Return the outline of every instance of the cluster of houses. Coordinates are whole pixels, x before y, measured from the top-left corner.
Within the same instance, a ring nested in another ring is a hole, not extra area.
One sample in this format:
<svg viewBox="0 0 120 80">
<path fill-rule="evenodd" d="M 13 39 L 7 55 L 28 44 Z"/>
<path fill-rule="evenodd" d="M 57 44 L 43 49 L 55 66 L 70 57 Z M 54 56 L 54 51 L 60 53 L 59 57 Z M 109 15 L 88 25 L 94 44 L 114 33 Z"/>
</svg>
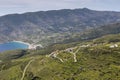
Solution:
<svg viewBox="0 0 120 80">
<path fill-rule="evenodd" d="M 44 47 L 40 44 L 34 45 L 35 44 L 30 44 L 28 49 L 35 50 L 43 48 Z"/>
</svg>

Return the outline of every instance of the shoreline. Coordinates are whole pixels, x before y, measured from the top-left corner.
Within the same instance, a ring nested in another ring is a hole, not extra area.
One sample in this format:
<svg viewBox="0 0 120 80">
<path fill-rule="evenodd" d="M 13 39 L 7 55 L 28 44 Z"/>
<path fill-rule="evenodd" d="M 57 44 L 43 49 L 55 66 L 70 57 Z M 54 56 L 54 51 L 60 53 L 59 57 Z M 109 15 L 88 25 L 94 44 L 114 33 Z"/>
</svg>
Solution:
<svg viewBox="0 0 120 80">
<path fill-rule="evenodd" d="M 30 45 L 32 44 L 25 42 L 21 41 L 17 41 L 15 40 L 11 42 L 16 42 L 25 44 L 29 46 Z"/>
<path fill-rule="evenodd" d="M 36 49 L 37 46 L 39 46 L 43 48 L 44 47 L 40 44 L 35 44 L 37 45 L 28 43 L 27 42 L 19 41 L 14 40 L 13 42 L 23 43 L 24 44 L 28 45 L 28 49 Z"/>
<path fill-rule="evenodd" d="M 26 42 L 13 40 L 12 42 L 16 42 L 28 45 L 28 49 L 34 48 L 33 47 L 33 45 L 29 43 Z"/>
<path fill-rule="evenodd" d="M 24 44 L 28 46 L 27 49 L 36 49 L 37 46 L 44 47 L 40 44 L 36 44 L 35 46 L 35 44 L 31 44 L 26 42 L 14 40 L 9 42 L 15 42 Z M 9 43 L 8 41 L 7 43 Z M 4 43 L 3 42 L 3 44 L 4 44 Z"/>
</svg>

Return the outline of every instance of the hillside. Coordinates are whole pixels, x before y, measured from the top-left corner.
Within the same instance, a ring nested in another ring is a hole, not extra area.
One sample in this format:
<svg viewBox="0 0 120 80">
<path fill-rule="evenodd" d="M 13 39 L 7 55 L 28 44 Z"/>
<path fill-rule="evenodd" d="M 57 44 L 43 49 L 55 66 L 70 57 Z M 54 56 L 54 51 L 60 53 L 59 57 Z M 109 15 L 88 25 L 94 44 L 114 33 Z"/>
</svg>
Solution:
<svg viewBox="0 0 120 80">
<path fill-rule="evenodd" d="M 104 36 L 114 34 L 119 34 L 120 32 L 120 23 L 111 23 L 113 24 L 108 24 L 103 26 L 91 29 L 86 29 L 83 31 L 77 34 L 76 34 L 70 38 L 69 39 L 65 39 L 62 43 L 68 43 L 80 41 L 85 41 L 94 39 Z M 116 35 L 116 38 L 119 38 L 119 35 Z M 111 39 L 113 37 L 112 35 Z M 109 40 L 109 37 L 108 38 Z"/>
<path fill-rule="evenodd" d="M 0 78 L 3 80 L 119 80 L 120 78 L 120 52 L 120 41 L 118 41 L 118 38 L 119 34 L 114 34 L 116 35 L 108 35 L 103 37 L 88 41 L 78 42 L 63 44 L 56 44 L 49 47 L 45 49 L 41 50 L 29 51 L 30 50 L 24 51 L 14 51 L 6 52 L 0 55 L 1 58 L 2 55 L 2 59 L 0 58 Z M 7 54 L 9 54 L 11 55 L 6 57 L 8 58 L 5 58 Z M 103 42 L 98 42 L 98 41 L 102 41 Z M 111 40 L 115 39 L 114 40 L 114 41 Z M 113 46 L 116 45 L 118 46 Z"/>
<path fill-rule="evenodd" d="M 105 35 L 112 34 L 116 34 L 120 33 L 120 23 L 115 23 L 113 24 L 109 24 L 102 26 L 98 28 L 90 29 L 92 30 L 87 30 L 81 34 L 81 38 L 86 39 L 92 39 L 100 37 Z"/>
<path fill-rule="evenodd" d="M 85 30 L 86 29 L 90 29 L 95 27 L 99 27 L 99 26 L 111 23 L 118 22 L 120 21 L 120 12 L 104 11 L 98 11 L 92 10 L 85 8 L 81 9 L 73 9 L 75 10 L 68 9 L 58 10 L 46 11 L 32 12 L 21 14 L 13 14 L 2 16 L 0 18 L 0 43 L 2 43 L 8 41 L 15 40 L 19 40 L 28 42 L 33 43 L 40 43 L 44 45 L 42 46 L 47 45 L 53 43 L 59 42 L 69 38 L 73 35 Z"/>
<path fill-rule="evenodd" d="M 60 10 L 44 11 L 36 12 L 32 12 L 21 14 L 15 14 L 7 15 L 0 17 L 0 42 L 4 42 L 14 40 L 19 40 L 31 43 L 40 43 L 45 47 L 41 49 L 33 50 L 18 50 L 8 51 L 0 53 L 0 80 L 120 80 L 120 12 L 100 11 L 91 10 L 86 8 L 82 8 L 84 9 L 76 9 L 72 10 L 68 9 Z"/>
</svg>

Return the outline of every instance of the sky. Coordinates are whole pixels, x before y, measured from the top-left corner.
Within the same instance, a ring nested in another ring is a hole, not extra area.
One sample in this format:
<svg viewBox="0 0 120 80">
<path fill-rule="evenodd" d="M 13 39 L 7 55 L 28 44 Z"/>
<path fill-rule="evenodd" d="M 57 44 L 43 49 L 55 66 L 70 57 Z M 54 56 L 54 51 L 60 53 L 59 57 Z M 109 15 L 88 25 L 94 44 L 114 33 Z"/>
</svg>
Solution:
<svg viewBox="0 0 120 80">
<path fill-rule="evenodd" d="M 23 13 L 28 12 L 43 11 L 52 10 L 67 9 L 85 8 L 87 8 L 95 10 L 102 10 L 106 11 L 104 10 L 111 11 L 120 11 L 120 0 L 0 0 L 0 16 L 3 15 L 17 13 Z"/>
</svg>

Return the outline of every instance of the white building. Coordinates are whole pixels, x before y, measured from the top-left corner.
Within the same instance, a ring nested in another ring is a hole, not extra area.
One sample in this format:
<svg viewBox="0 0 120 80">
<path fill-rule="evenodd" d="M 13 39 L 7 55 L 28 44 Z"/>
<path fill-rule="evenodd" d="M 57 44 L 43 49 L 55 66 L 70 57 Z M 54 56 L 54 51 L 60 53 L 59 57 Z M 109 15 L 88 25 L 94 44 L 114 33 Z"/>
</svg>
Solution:
<svg viewBox="0 0 120 80">
<path fill-rule="evenodd" d="M 110 45 L 110 48 L 115 48 L 119 46 L 116 44 L 112 45 Z"/>
</svg>

